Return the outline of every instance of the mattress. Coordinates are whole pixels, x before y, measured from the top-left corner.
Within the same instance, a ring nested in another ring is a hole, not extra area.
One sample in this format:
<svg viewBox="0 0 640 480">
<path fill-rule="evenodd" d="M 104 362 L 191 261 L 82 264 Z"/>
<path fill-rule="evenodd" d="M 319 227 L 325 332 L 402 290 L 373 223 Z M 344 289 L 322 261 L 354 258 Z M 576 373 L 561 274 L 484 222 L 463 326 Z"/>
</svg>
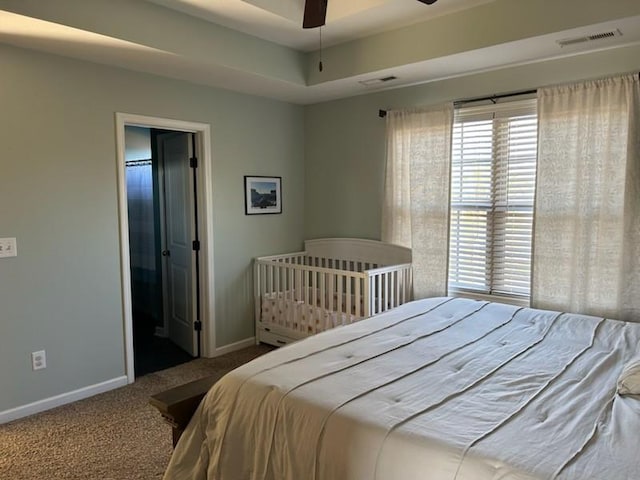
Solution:
<svg viewBox="0 0 640 480">
<path fill-rule="evenodd" d="M 639 351 L 640 324 L 460 299 L 434 298 L 412 302 L 356 324 L 330 330 L 270 353 L 225 375 L 208 393 L 177 446 L 164 479 L 380 480 L 433 480 L 636 479 L 640 478 L 640 398 L 616 394 L 616 381 L 625 363 Z"/>
<path fill-rule="evenodd" d="M 352 323 L 358 319 L 354 316 L 355 308 L 353 295 L 352 300 L 351 314 L 344 314 L 346 301 L 342 294 L 342 304 L 338 307 L 338 295 L 334 293 L 333 300 L 336 310 L 329 310 L 318 305 L 314 305 L 298 300 L 293 300 L 290 291 L 262 295 L 261 307 L 261 320 L 264 325 L 273 324 L 287 327 L 300 332 L 313 333 L 333 328 L 337 326 Z M 307 298 L 313 298 L 311 290 Z M 317 298 L 321 297 L 317 293 Z"/>
</svg>

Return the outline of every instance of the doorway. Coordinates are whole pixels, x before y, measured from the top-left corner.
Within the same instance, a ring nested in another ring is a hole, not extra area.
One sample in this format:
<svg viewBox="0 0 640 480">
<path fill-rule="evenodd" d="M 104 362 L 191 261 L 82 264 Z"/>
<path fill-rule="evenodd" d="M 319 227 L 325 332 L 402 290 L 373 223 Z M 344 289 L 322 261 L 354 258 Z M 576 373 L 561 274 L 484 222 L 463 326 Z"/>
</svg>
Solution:
<svg viewBox="0 0 640 480">
<path fill-rule="evenodd" d="M 116 113 L 118 153 L 122 272 L 126 367 L 129 383 L 139 376 L 179 364 L 201 355 L 210 355 L 215 342 L 213 325 L 212 236 L 208 212 L 211 212 L 209 131 L 206 125 Z"/>
<path fill-rule="evenodd" d="M 190 133 L 134 126 L 125 126 L 125 167 L 127 192 L 134 355 L 134 366 L 137 377 L 184 363 L 199 354 L 199 331 L 194 326 L 199 297 L 194 294 L 194 282 L 199 258 L 192 255 L 193 241 L 198 239 L 197 223 L 195 218 L 197 190 L 190 163 L 194 149 L 194 134 Z"/>
</svg>

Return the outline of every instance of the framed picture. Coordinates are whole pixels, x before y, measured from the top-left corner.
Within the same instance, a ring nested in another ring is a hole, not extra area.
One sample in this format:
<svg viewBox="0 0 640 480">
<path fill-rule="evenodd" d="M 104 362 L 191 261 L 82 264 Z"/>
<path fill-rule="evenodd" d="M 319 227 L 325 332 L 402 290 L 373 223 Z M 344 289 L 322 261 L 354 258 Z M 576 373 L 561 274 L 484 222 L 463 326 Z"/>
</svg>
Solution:
<svg viewBox="0 0 640 480">
<path fill-rule="evenodd" d="M 281 177 L 251 176 L 244 176 L 245 200 L 245 215 L 278 214 L 282 213 Z"/>
</svg>

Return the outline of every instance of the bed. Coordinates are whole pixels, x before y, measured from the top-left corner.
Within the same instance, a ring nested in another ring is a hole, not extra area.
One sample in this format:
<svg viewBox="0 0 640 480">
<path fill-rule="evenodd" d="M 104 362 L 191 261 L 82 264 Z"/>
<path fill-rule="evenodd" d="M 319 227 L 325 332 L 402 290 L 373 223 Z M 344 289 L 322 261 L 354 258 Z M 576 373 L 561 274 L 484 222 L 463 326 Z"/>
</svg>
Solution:
<svg viewBox="0 0 640 480">
<path fill-rule="evenodd" d="M 326 238 L 305 241 L 305 251 L 257 258 L 254 263 L 254 281 L 256 341 L 280 346 L 326 330 L 351 323 L 398 306 L 410 300 L 412 288 L 411 263 L 411 249 L 374 240 L 347 238 Z"/>
<path fill-rule="evenodd" d="M 619 394 L 622 370 L 627 372 L 640 347 L 640 324 L 463 299 L 442 297 L 413 301 L 365 321 L 324 332 L 274 351 L 236 369 L 214 385 L 196 411 L 174 453 L 164 479 L 169 480 L 209 479 L 218 480 L 268 479 L 273 480 L 439 480 L 640 479 L 640 396 Z"/>
</svg>

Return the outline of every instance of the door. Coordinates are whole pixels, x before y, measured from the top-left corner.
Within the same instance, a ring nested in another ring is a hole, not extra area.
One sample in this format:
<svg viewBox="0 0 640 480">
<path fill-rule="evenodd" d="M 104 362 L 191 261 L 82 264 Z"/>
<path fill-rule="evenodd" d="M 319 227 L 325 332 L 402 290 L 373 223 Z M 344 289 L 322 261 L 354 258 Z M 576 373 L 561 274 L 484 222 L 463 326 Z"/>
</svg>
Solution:
<svg viewBox="0 0 640 480">
<path fill-rule="evenodd" d="M 197 350 L 197 337 L 195 333 L 195 305 L 194 285 L 195 259 L 192 240 L 196 238 L 194 207 L 194 184 L 189 161 L 192 142 L 190 133 L 178 132 L 169 132 L 157 134 L 159 158 L 162 164 L 164 200 L 164 245 L 162 250 L 164 279 L 164 300 L 165 322 L 170 340 L 194 357 Z"/>
</svg>

